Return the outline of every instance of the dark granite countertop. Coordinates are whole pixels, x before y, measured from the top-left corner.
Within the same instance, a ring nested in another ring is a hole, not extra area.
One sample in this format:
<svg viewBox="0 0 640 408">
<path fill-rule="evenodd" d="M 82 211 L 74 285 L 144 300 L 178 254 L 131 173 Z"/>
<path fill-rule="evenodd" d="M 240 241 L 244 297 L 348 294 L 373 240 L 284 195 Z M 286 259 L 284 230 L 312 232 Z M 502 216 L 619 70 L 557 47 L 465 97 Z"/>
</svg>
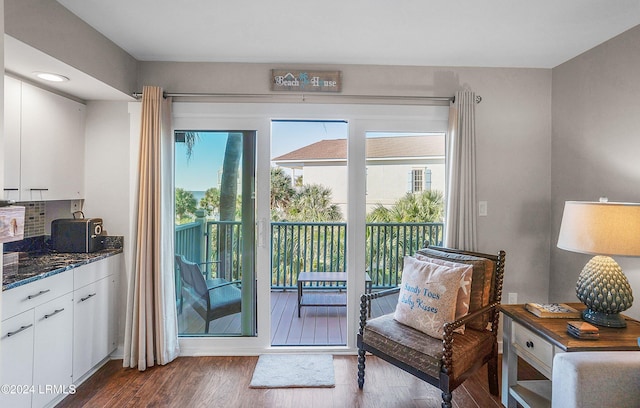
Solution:
<svg viewBox="0 0 640 408">
<path fill-rule="evenodd" d="M 91 253 L 41 253 L 29 254 L 20 259 L 17 263 L 4 266 L 2 288 L 3 291 L 27 284 L 59 273 L 115 255 L 124 251 L 121 249 L 105 249 Z"/>
<path fill-rule="evenodd" d="M 4 254 L 2 291 L 8 290 L 84 265 L 118 254 L 123 252 L 122 237 L 106 237 L 105 249 L 91 253 L 61 253 L 50 250 L 40 245 L 33 247 L 29 247 L 27 251 L 6 252 Z"/>
</svg>

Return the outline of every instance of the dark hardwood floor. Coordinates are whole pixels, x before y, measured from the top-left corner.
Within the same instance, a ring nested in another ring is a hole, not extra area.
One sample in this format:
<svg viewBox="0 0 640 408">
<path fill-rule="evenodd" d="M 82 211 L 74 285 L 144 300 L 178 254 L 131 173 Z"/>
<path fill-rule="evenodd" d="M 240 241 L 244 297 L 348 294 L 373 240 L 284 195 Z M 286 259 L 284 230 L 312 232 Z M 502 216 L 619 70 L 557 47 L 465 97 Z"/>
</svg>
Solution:
<svg viewBox="0 0 640 408">
<path fill-rule="evenodd" d="M 258 356 L 247 357 L 182 357 L 165 366 L 151 368 L 144 372 L 122 368 L 122 360 L 110 361 L 78 388 L 76 394 L 67 396 L 57 407 L 106 407 L 209 407 L 234 408 L 238 407 L 317 408 L 390 408 L 411 407 L 415 408 L 440 407 L 441 401 L 438 389 L 377 358 L 368 356 L 365 385 L 362 391 L 357 388 L 357 356 L 334 356 L 336 384 L 334 388 L 251 389 L 249 385 Z M 502 407 L 499 398 L 491 395 L 487 389 L 486 366 L 453 392 L 453 406 L 459 408 L 485 408 Z M 519 365 L 519 379 L 541 378 L 539 374 L 522 361 Z"/>
<path fill-rule="evenodd" d="M 77 393 L 69 396 L 59 404 L 58 408 L 75 407 L 103 408 L 120 407 L 208 407 L 235 408 L 239 407 L 310 408 L 399 408 L 404 407 L 421 408 L 441 406 L 441 397 L 438 389 L 373 356 L 367 356 L 365 385 L 362 391 L 357 388 L 357 356 L 334 356 L 336 388 L 251 389 L 249 385 L 258 357 L 182 357 L 165 366 L 151 368 L 144 372 L 122 368 L 122 360 L 110 361 L 77 389 Z M 307 307 L 302 309 L 302 317 L 297 317 L 297 294 L 293 292 L 273 292 L 271 297 L 272 325 L 272 345 L 346 344 L 346 308 Z M 457 408 L 501 408 L 500 399 L 488 393 L 486 366 L 453 392 L 453 405 Z M 204 321 L 186 306 L 179 318 L 181 332 L 203 333 Z M 239 331 L 239 314 L 212 321 L 210 333 L 234 333 Z M 393 311 L 398 298 L 384 299 L 372 303 L 373 317 Z M 519 379 L 539 379 L 544 378 L 522 360 L 519 365 Z"/>
</svg>

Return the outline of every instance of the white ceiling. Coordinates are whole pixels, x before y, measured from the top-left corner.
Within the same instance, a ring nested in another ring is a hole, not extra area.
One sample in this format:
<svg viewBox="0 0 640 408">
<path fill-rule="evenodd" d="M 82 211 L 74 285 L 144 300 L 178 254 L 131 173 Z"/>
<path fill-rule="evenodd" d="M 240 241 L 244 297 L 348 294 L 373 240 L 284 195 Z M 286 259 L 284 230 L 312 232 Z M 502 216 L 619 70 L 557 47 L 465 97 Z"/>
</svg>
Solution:
<svg viewBox="0 0 640 408">
<path fill-rule="evenodd" d="M 139 60 L 152 61 L 213 61 L 236 62 L 362 64 L 552 68 L 640 23 L 640 0 L 293 0 L 108 0 L 57 0 L 64 6 Z"/>
<path fill-rule="evenodd" d="M 296 0 L 57 0 L 61 4 L 140 61 L 200 61 L 308 64 L 360 64 L 552 68 L 640 23 L 640 0 Z M 85 100 L 131 100 L 131 97 L 23 43 L 5 35 L 5 67 L 7 71 L 38 82 L 31 74 L 35 70 L 56 72 L 74 79 L 70 82 L 43 85 L 57 91 Z"/>
</svg>

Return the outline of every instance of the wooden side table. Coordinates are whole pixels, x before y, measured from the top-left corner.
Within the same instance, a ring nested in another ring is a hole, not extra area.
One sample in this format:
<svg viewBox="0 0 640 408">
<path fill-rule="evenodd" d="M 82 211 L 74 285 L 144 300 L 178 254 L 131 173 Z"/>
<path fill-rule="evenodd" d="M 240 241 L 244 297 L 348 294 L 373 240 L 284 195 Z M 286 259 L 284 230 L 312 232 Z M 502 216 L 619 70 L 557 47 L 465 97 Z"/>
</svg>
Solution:
<svg viewBox="0 0 640 408">
<path fill-rule="evenodd" d="M 639 350 L 638 341 L 640 334 L 640 322 L 625 316 L 627 328 L 613 328 L 599 327 L 599 339 L 595 340 L 578 339 L 568 334 L 566 330 L 568 321 L 581 320 L 574 318 L 540 318 L 527 311 L 522 303 L 514 305 L 501 305 L 500 309 L 504 316 L 503 325 L 502 392 L 502 404 L 509 408 L 516 408 L 517 403 L 525 407 L 551 407 L 551 385 L 553 356 L 557 353 L 580 351 L 610 351 Z M 517 362 L 520 356 L 550 380 L 517 381 Z M 586 308 L 582 303 L 569 303 L 569 305 L 581 311 Z"/>
</svg>

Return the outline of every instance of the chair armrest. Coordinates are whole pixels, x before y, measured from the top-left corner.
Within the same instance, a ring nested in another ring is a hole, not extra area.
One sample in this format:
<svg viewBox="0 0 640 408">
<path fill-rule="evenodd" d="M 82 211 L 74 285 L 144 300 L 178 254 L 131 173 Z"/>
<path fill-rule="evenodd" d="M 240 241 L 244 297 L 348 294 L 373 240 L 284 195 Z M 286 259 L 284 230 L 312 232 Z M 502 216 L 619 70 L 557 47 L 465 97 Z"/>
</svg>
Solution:
<svg viewBox="0 0 640 408">
<path fill-rule="evenodd" d="M 359 334 L 362 335 L 366 322 L 368 314 L 369 306 L 371 300 L 391 295 L 400 292 L 399 286 L 394 288 L 388 289 L 381 291 L 373 293 L 365 293 L 361 295 L 360 300 L 360 321 Z"/>
<path fill-rule="evenodd" d="M 239 280 L 234 280 L 236 281 L 231 281 L 222 283 L 218 283 L 214 285 L 210 286 L 207 287 L 207 290 L 212 291 L 210 290 L 216 289 L 227 286 L 241 284 L 241 281 Z"/>
<path fill-rule="evenodd" d="M 217 261 L 210 261 L 198 263 L 198 265 L 216 264 L 221 263 L 221 261 L 219 260 L 215 260 Z"/>
<path fill-rule="evenodd" d="M 443 345 L 443 356 L 442 369 L 446 374 L 451 374 L 452 363 L 452 354 L 454 329 L 455 330 L 467 322 L 484 314 L 492 311 L 496 312 L 500 302 L 496 301 L 484 307 L 451 322 L 448 322 L 443 325 L 443 337 L 442 341 Z M 497 329 L 492 326 L 491 330 L 496 336 Z"/>
<path fill-rule="evenodd" d="M 373 293 L 365 293 L 361 295 L 361 305 L 363 301 L 368 302 L 368 301 L 382 297 L 388 296 L 399 292 L 400 288 L 398 287 L 393 287 L 395 288 L 388 289 L 381 291 Z"/>
<path fill-rule="evenodd" d="M 443 326 L 445 337 L 447 332 L 450 332 L 452 336 L 454 330 L 462 326 L 463 324 L 497 308 L 501 304 L 498 302 L 494 302 L 490 304 L 469 314 L 467 314 L 454 321 L 445 323 Z"/>
</svg>

